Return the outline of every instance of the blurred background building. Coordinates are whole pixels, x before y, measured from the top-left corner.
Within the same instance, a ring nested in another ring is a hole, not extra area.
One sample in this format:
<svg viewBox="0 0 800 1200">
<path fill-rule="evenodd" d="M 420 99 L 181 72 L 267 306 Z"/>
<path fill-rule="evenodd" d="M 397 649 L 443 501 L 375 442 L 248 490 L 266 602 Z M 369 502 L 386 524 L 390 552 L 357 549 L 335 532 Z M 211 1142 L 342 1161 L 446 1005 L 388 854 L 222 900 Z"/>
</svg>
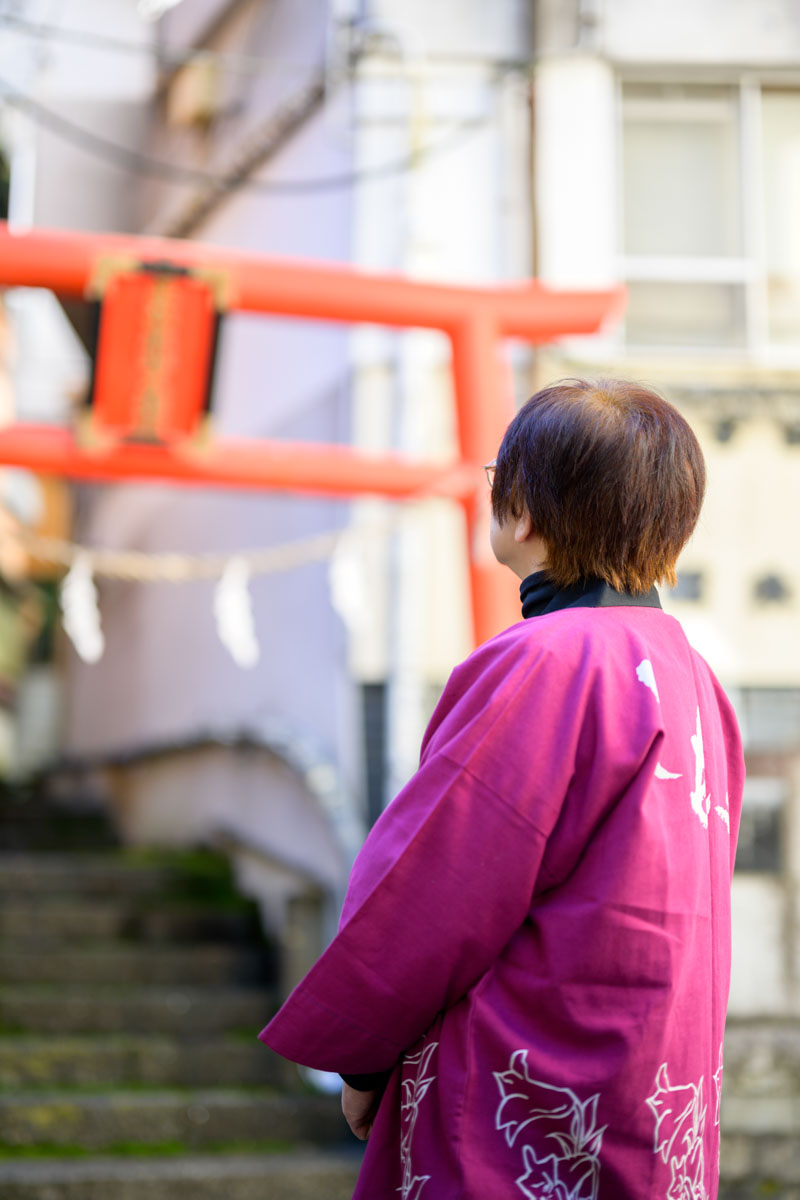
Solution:
<svg viewBox="0 0 800 1200">
<path fill-rule="evenodd" d="M 797 1135 L 800 1052 L 752 1033 L 800 1017 L 800 423 L 800 9 L 792 0 L 188 0 L 9 0 L 0 7 L 0 131 L 11 225 L 145 232 L 469 284 L 538 277 L 560 287 L 603 287 L 623 280 L 629 296 L 625 319 L 599 336 L 543 348 L 509 347 L 510 377 L 519 402 L 547 380 L 571 374 L 625 374 L 654 384 L 686 414 L 704 442 L 710 489 L 701 526 L 681 559 L 678 586 L 663 599 L 731 692 L 745 733 L 749 774 L 734 896 L 736 938 L 731 1013 L 741 1024 L 729 1061 L 755 1084 L 729 1105 L 729 1127 Z M 261 661 L 242 671 L 217 640 L 210 584 L 99 584 L 107 651 L 97 665 L 84 665 L 59 636 L 26 680 L 19 709 L 19 762 L 26 770 L 62 763 L 99 781 L 126 839 L 187 844 L 225 833 L 244 883 L 259 896 L 268 922 L 284 930 L 290 905 L 314 886 L 327 896 L 330 922 L 361 832 L 414 769 L 422 729 L 451 667 L 470 650 L 461 516 L 442 501 L 409 505 L 397 513 L 378 500 L 353 503 L 142 486 L 59 488 L 49 483 L 49 528 L 67 528 L 80 544 L 197 554 L 292 542 L 318 531 L 349 530 L 332 562 L 256 578 L 251 586 Z M 446 458 L 455 448 L 447 340 L 432 333 L 343 328 L 236 315 L 225 320 L 215 377 L 213 426 L 222 433 L 345 442 Z M 84 314 L 43 292 L 16 289 L 4 296 L 3 387 L 21 418 L 66 422 L 90 375 Z"/>
</svg>

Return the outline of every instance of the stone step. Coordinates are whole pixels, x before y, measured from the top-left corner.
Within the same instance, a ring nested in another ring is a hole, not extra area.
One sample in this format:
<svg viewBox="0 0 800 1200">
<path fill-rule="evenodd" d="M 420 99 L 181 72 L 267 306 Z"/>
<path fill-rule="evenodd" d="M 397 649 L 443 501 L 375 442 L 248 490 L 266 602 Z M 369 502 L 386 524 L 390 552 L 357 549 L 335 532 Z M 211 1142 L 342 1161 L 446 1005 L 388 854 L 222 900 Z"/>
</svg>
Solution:
<svg viewBox="0 0 800 1200">
<path fill-rule="evenodd" d="M 718 1200 L 800 1200 L 800 1185 L 781 1184 L 771 1177 L 767 1176 L 759 1179 L 749 1180 L 741 1183 L 727 1182 L 721 1178 L 718 1196 Z"/>
<path fill-rule="evenodd" d="M 26 852 L 33 850 L 62 852 L 67 849 L 79 851 L 85 849 L 111 849 L 119 846 L 119 841 L 110 823 L 105 816 L 94 811 L 69 812 L 59 808 L 34 801 L 19 803 L 5 799 L 0 801 L 0 850 Z"/>
<path fill-rule="evenodd" d="M 0 1149 L 79 1146 L 86 1150 L 113 1150 L 115 1146 L 178 1144 L 187 1148 L 269 1140 L 278 1143 L 343 1143 L 348 1133 L 337 1097 L 306 1094 L 283 1095 L 273 1090 L 213 1089 L 178 1091 L 106 1091 L 98 1094 L 49 1092 L 19 1093 L 11 1097 L 0 1097 Z"/>
<path fill-rule="evenodd" d="M 732 1088 L 740 1095 L 765 1096 L 798 1094 L 800 1075 L 800 1025 L 795 1021 L 746 1022 L 729 1020 L 725 1036 L 724 1067 L 724 1092 Z"/>
<path fill-rule="evenodd" d="M 104 982 L 187 985 L 231 983 L 251 984 L 267 982 L 271 977 L 271 962 L 266 952 L 242 947 L 200 943 L 167 945 L 158 943 L 145 947 L 111 941 L 100 941 L 73 949 L 65 948 L 60 940 L 17 938 L 0 941 L 0 980 L 4 983 L 42 983 L 53 982 L 94 984 Z"/>
<path fill-rule="evenodd" d="M 254 1034 L 265 1024 L 276 1007 L 274 998 L 264 989 L 182 987 L 178 988 L 97 984 L 90 988 L 43 985 L 9 985 L 0 987 L 0 1033 L 22 1032 L 64 1034 L 85 1032 L 110 1033 L 118 1031 L 176 1033 L 191 1035 L 252 1029 Z"/>
<path fill-rule="evenodd" d="M 797 1127 L 790 1133 L 755 1135 L 748 1132 L 729 1133 L 722 1127 L 720 1164 L 722 1184 L 719 1195 L 740 1200 L 745 1198 L 795 1196 L 800 1195 L 800 1138 Z"/>
<path fill-rule="evenodd" d="M 796 1135 L 800 1140 L 800 1094 L 740 1095 L 731 1087 L 723 1092 L 721 1111 L 722 1128 L 728 1134 L 775 1135 Z"/>
<path fill-rule="evenodd" d="M 350 1200 L 356 1181 L 360 1158 L 359 1147 L 348 1148 L 339 1152 L 300 1150 L 289 1153 L 234 1155 L 195 1155 L 179 1158 L 126 1159 L 100 1158 L 87 1161 L 64 1159 L 41 1161 L 0 1162 L 0 1192 L 5 1200 L 222 1200 Z"/>
<path fill-rule="evenodd" d="M 0 855 L 0 896 L 39 895 L 53 893 L 84 895 L 152 894 L 173 885 L 179 876 L 176 871 L 166 866 L 139 864 L 127 861 L 118 855 L 91 853 L 30 853 L 6 851 Z"/>
<path fill-rule="evenodd" d="M 134 900 L 127 901 L 98 899 L 93 902 L 76 901 L 70 896 L 52 896 L 45 899 L 5 902 L 0 910 L 0 938 L 39 938 L 80 940 L 117 938 L 162 941 L 208 939 L 215 940 L 246 940 L 256 933 L 254 916 L 250 912 L 227 911 L 199 905 L 173 903 L 150 907 Z"/>
<path fill-rule="evenodd" d="M 50 1088 L 100 1085 L 137 1086 L 232 1086 L 262 1084 L 291 1087 L 297 1084 L 297 1069 L 257 1041 L 254 1033 L 251 1040 L 227 1037 L 204 1037 L 200 1044 L 194 1039 L 170 1038 L 159 1034 L 51 1035 L 37 1037 L 28 1035 L 0 1036 L 0 1090 L 39 1087 Z"/>
<path fill-rule="evenodd" d="M 748 1186 L 756 1179 L 769 1177 L 769 1155 L 775 1154 L 775 1178 L 800 1187 L 800 1026 L 792 1020 L 754 1021 L 730 1020 L 726 1030 L 721 1115 L 722 1129 L 727 1149 L 727 1166 L 733 1177 L 746 1180 Z"/>
</svg>

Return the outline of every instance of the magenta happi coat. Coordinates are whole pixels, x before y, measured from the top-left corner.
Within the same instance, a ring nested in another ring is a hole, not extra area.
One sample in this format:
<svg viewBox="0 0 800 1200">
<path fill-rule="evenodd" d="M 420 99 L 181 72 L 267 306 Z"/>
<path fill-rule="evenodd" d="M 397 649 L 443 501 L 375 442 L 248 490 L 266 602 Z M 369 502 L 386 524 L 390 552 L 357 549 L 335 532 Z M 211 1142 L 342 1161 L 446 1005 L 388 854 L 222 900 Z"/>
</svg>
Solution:
<svg viewBox="0 0 800 1200">
<path fill-rule="evenodd" d="M 260 1037 L 292 1061 L 347 1074 L 394 1068 L 369 1140 L 355 1197 L 367 1200 L 712 1200 L 717 1195 L 722 1047 L 730 968 L 730 887 L 743 778 L 740 742 L 733 711 L 708 667 L 689 646 L 678 622 L 655 607 L 566 608 L 517 624 L 478 649 L 452 674 L 424 738 L 419 770 L 377 823 L 355 865 L 337 937 Z"/>
</svg>

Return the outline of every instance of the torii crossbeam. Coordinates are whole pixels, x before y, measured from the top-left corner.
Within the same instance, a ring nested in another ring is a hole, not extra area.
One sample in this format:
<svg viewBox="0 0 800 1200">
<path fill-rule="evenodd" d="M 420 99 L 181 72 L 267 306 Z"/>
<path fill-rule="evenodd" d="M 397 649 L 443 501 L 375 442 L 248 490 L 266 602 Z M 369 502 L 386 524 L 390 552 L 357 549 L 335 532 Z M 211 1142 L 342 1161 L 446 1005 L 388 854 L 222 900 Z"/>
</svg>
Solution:
<svg viewBox="0 0 800 1200">
<path fill-rule="evenodd" d="M 313 263 L 244 254 L 201 243 L 120 235 L 34 230 L 15 234 L 0 222 L 0 286 L 44 287 L 64 296 L 89 297 L 99 278 L 150 269 L 188 272 L 212 286 L 226 309 L 328 321 L 435 329 L 444 332 L 451 342 L 459 457 L 450 463 L 419 460 L 393 453 L 373 454 L 349 446 L 248 439 L 212 438 L 201 445 L 189 439 L 162 442 L 120 439 L 86 444 L 72 431 L 45 425 L 17 424 L 0 430 L 0 463 L 49 474 L 94 481 L 149 480 L 243 489 L 274 490 L 345 497 L 369 494 L 394 499 L 448 497 L 464 506 L 468 539 L 474 640 L 479 643 L 517 618 L 516 598 L 481 537 L 489 499 L 481 465 L 493 456 L 514 409 L 499 345 L 505 337 L 540 344 L 568 335 L 591 334 L 622 308 L 623 290 L 557 292 L 534 282 L 494 289 L 445 286 L 395 276 L 360 273 L 348 266 Z"/>
</svg>

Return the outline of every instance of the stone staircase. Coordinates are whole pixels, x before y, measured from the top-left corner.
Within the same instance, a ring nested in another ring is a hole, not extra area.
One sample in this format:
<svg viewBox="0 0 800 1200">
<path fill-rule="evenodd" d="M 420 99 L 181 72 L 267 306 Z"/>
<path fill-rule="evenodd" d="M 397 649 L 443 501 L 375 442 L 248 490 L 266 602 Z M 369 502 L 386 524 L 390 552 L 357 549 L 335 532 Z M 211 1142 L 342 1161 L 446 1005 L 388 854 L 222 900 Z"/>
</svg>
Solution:
<svg viewBox="0 0 800 1200">
<path fill-rule="evenodd" d="M 270 954 L 261 941 L 253 911 L 233 893 L 223 860 L 206 852 L 179 854 L 127 851 L 115 845 L 108 824 L 94 813 L 66 813 L 41 797 L 0 796 L 0 1194 L 4 1200 L 174 1200 L 345 1200 L 352 1195 L 358 1168 L 358 1147 L 344 1127 L 337 1099 L 305 1090 L 296 1070 L 256 1042 L 255 1035 L 275 1006 Z"/>
<path fill-rule="evenodd" d="M 789 1019 L 738 1020 L 729 1018 L 726 1031 L 721 1123 L 722 1133 L 720 1200 L 800 1200 L 800 1022 Z"/>
</svg>

